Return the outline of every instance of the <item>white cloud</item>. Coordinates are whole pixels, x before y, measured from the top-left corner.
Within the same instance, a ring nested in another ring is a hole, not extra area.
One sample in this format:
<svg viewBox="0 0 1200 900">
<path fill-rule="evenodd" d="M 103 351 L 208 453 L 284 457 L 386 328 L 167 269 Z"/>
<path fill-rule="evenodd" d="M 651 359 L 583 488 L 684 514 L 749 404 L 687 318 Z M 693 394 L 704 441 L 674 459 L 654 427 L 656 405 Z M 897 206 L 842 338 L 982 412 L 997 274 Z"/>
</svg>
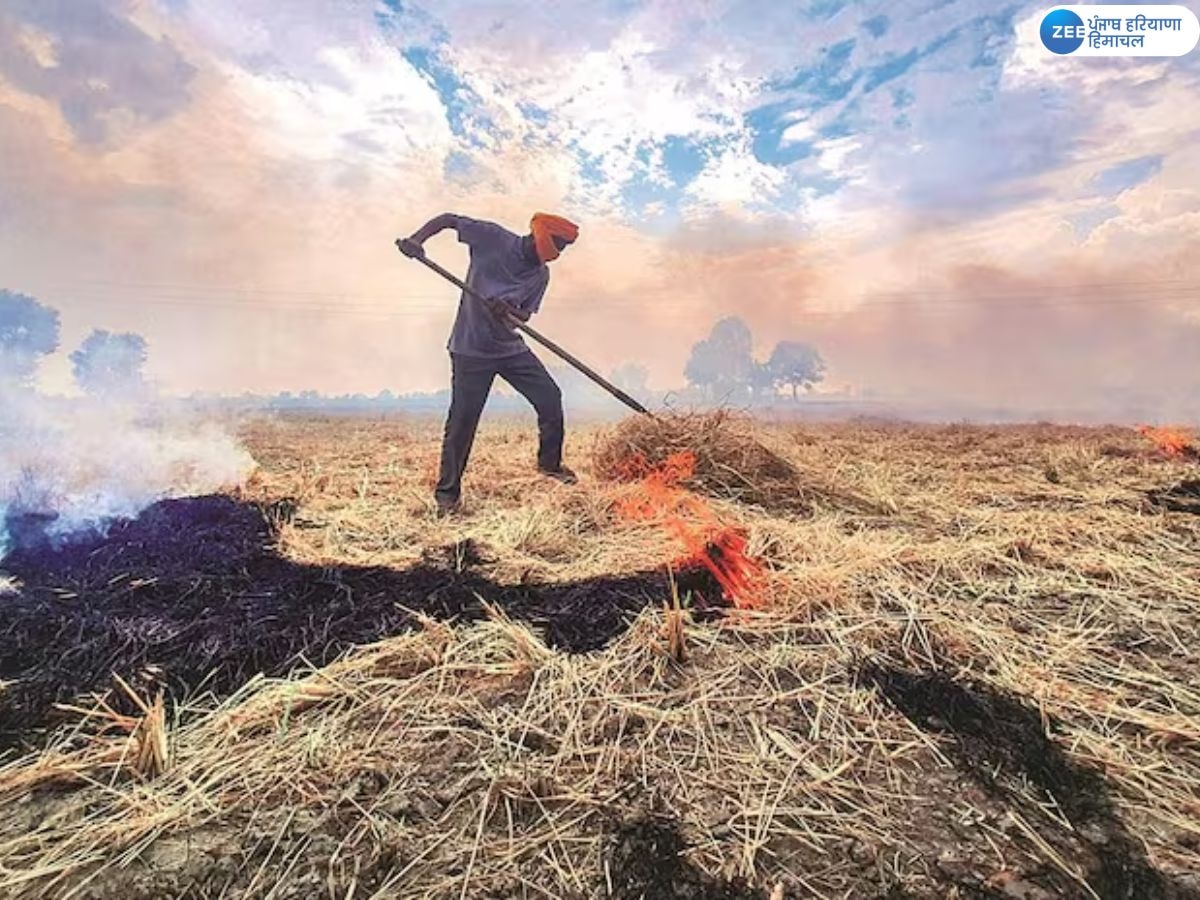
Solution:
<svg viewBox="0 0 1200 900">
<path fill-rule="evenodd" d="M 769 203 L 786 179 L 786 174 L 780 169 L 758 162 L 745 146 L 726 149 L 715 155 L 688 187 L 686 193 L 694 201 L 687 211 L 691 218 L 719 211 L 728 214 L 744 213 L 746 207 Z"/>
<path fill-rule="evenodd" d="M 359 162 L 371 166 L 386 166 L 421 157 L 422 163 L 439 165 L 452 143 L 445 108 L 435 89 L 402 57 L 378 41 L 354 47 L 330 46 L 317 51 L 317 59 L 338 77 L 330 82 L 313 82 L 278 74 L 256 74 L 236 66 L 225 69 L 230 82 L 259 119 L 263 131 L 282 152 L 315 161 Z"/>
<path fill-rule="evenodd" d="M 811 140 L 817 136 L 817 130 L 811 118 L 804 117 L 785 128 L 781 135 L 781 144 L 801 143 Z"/>
<path fill-rule="evenodd" d="M 507 97 L 504 123 L 567 155 L 580 151 L 598 167 L 608 190 L 602 192 L 607 204 L 616 203 L 621 187 L 642 175 L 660 183 L 666 182 L 660 155 L 646 162 L 643 156 L 672 134 L 696 139 L 740 140 L 746 136 L 739 116 L 752 89 L 717 59 L 697 72 L 677 73 L 661 66 L 664 47 L 632 26 L 621 31 L 606 48 L 590 50 L 557 68 L 537 61 L 524 68 L 513 66 L 510 59 L 497 56 L 493 47 L 454 47 L 451 53 L 465 80 L 484 98 Z M 546 111 L 547 123 L 530 127 L 516 108 L 516 98 Z M 582 193 L 598 194 L 596 184 L 577 184 Z"/>
<path fill-rule="evenodd" d="M 57 43 L 51 34 L 26 23 L 18 26 L 16 37 L 18 43 L 40 67 L 47 69 L 56 68 L 59 64 Z"/>
<path fill-rule="evenodd" d="M 852 162 L 852 157 L 863 148 L 860 139 L 854 136 L 848 136 L 843 138 L 829 139 L 817 142 L 814 146 L 820 166 L 835 177 L 850 180 L 856 180 L 862 177 L 866 166 Z"/>
</svg>

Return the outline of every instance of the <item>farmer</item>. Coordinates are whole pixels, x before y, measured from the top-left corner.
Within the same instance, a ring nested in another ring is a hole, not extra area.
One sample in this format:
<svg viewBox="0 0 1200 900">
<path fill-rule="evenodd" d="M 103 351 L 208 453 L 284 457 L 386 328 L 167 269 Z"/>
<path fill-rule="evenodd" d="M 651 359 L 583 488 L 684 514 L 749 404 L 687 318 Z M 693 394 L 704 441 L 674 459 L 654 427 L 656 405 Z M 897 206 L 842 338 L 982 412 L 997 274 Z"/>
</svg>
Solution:
<svg viewBox="0 0 1200 900">
<path fill-rule="evenodd" d="M 561 390 L 513 327 L 510 317 L 526 322 L 539 308 L 549 280 L 548 264 L 578 237 L 578 227 L 562 217 L 541 213 L 532 216 L 529 235 L 520 236 L 497 224 L 446 213 L 435 217 L 408 238 L 395 241 L 398 249 L 410 258 L 424 257 L 423 242 L 445 229 L 455 228 L 459 241 L 469 246 L 470 260 L 466 284 L 487 300 L 481 301 L 463 292 L 448 345 L 451 362 L 451 402 L 445 427 L 439 475 L 435 496 L 439 516 L 458 509 L 463 475 L 482 411 L 496 375 L 501 377 L 532 404 L 537 413 L 539 436 L 537 464 L 540 473 L 565 483 L 575 483 L 576 475 L 562 464 L 564 425 Z"/>
</svg>

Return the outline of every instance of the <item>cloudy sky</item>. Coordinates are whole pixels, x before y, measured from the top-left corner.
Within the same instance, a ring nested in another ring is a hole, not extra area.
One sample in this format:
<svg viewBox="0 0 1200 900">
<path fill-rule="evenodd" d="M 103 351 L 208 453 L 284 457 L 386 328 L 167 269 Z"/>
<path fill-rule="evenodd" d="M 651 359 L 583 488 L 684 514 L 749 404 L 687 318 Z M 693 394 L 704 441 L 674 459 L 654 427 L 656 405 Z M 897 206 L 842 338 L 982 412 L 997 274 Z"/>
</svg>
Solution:
<svg viewBox="0 0 1200 900">
<path fill-rule="evenodd" d="M 151 375 L 168 392 L 431 390 L 443 386 L 454 291 L 395 251 L 391 241 L 445 210 L 496 220 L 520 232 L 535 209 L 560 212 L 582 223 L 582 238 L 553 268 L 550 295 L 536 324 L 603 370 L 632 359 L 648 365 L 655 387 L 678 385 L 688 350 L 722 315 L 742 315 L 764 356 L 779 339 L 811 340 L 826 355 L 833 383 L 896 397 L 1091 409 L 1110 402 L 1163 416 L 1200 413 L 1200 50 L 1180 59 L 1107 60 L 1049 57 L 1036 40 L 1045 5 L 991 0 L 815 0 L 785 3 L 697 0 L 512 3 L 501 0 L 0 0 L 0 287 L 33 295 L 61 310 L 66 351 L 95 327 L 142 332 L 149 342 Z M 464 250 L 448 234 L 429 243 L 431 257 L 463 269 Z M 43 367 L 46 388 L 67 385 L 65 353 Z"/>
</svg>

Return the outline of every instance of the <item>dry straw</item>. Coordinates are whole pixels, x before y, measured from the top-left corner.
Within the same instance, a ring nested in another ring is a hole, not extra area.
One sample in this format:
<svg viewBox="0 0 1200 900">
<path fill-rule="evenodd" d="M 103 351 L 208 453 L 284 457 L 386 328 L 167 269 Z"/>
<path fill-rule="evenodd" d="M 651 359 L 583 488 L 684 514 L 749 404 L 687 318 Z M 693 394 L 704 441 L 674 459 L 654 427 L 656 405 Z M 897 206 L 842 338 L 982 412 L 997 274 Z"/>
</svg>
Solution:
<svg viewBox="0 0 1200 900">
<path fill-rule="evenodd" d="M 569 656 L 546 647 L 536 623 L 512 621 L 501 608 L 469 628 L 425 618 L 421 628 L 284 680 L 257 679 L 221 703 L 180 709 L 169 726 L 148 702 L 123 734 L 11 760 L 0 769 L 0 895 L 16 897 L 631 897 L 619 863 L 650 851 L 625 843 L 649 827 L 680 836 L 681 853 L 654 863 L 698 897 L 882 896 L 894 888 L 915 896 L 1184 896 L 1200 870 L 1200 691 L 1194 663 L 1200 644 L 1200 518 L 1156 504 L 1152 491 L 1200 477 L 1200 466 L 1159 458 L 1129 429 L 918 427 L 860 424 L 774 428 L 761 435 L 793 472 L 869 501 L 872 512 L 834 501 L 796 517 L 764 503 L 739 509 L 773 572 L 772 609 L 705 623 L 690 621 L 683 598 L 664 596 L 603 652 Z M 423 517 L 424 474 L 395 460 L 435 458 L 434 432 L 401 423 L 347 426 L 296 422 L 257 427 L 250 440 L 274 454 L 258 488 L 270 496 L 305 494 L 301 527 L 284 531 L 287 552 L 312 559 L 343 557 L 398 564 L 419 549 L 470 537 L 494 556 L 493 571 L 519 579 L 529 568 L 557 578 L 659 567 L 672 557 L 667 539 L 606 514 L 619 488 L 596 482 L 547 488 L 523 473 L 534 446 L 525 431 L 496 427 L 481 434 L 471 508 L 456 522 Z M 861 675 L 863 661 L 917 672 L 942 670 L 957 682 L 1019 699 L 1070 766 L 1098 774 L 1093 820 L 1079 821 L 1080 800 L 1047 795 L 1027 773 L 997 765 L 990 782 L 964 766 L 958 737 L 938 716 L 911 721 Z M 788 479 L 767 458 L 728 444 L 725 430 L 675 433 L 625 425 L 612 452 L 690 447 L 706 460 L 700 487 L 729 501 L 767 497 Z M 749 486 L 724 470 L 749 453 Z"/>
<path fill-rule="evenodd" d="M 715 498 L 762 506 L 778 511 L 807 512 L 815 500 L 834 497 L 827 487 L 811 476 L 806 477 L 781 455 L 763 444 L 750 419 L 725 410 L 709 413 L 675 413 L 656 418 L 638 417 L 627 419 L 599 441 L 594 453 L 594 470 L 599 477 L 613 481 L 626 480 L 629 476 L 631 460 L 641 460 L 649 469 L 661 466 L 670 458 L 682 453 L 695 457 L 694 471 L 682 484 L 699 493 Z"/>
</svg>

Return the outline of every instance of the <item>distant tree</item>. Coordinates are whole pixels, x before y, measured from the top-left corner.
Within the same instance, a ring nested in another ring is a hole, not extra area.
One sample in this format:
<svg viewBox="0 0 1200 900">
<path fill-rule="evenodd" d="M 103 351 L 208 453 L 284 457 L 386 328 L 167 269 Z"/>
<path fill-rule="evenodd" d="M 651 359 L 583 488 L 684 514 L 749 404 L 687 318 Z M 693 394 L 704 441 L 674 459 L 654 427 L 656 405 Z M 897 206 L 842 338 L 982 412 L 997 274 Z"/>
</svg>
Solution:
<svg viewBox="0 0 1200 900">
<path fill-rule="evenodd" d="M 769 396 L 774 393 L 776 386 L 776 381 L 770 367 L 766 364 L 755 361 L 752 365 L 749 382 L 751 394 L 756 398 L 766 395 Z"/>
<path fill-rule="evenodd" d="M 720 363 L 710 341 L 706 338 L 694 344 L 684 370 L 685 377 L 689 383 L 699 388 L 707 394 L 711 394 L 718 377 Z"/>
<path fill-rule="evenodd" d="M 646 367 L 640 364 L 632 362 L 627 362 L 613 369 L 610 379 L 620 388 L 630 393 L 637 395 L 646 393 L 649 373 Z"/>
<path fill-rule="evenodd" d="M 29 296 L 0 289 L 0 379 L 25 384 L 32 380 L 39 358 L 55 351 L 59 343 L 59 313 Z"/>
<path fill-rule="evenodd" d="M 685 376 L 690 383 L 704 389 L 712 398 L 722 398 L 749 390 L 754 364 L 752 353 L 752 337 L 749 329 L 739 317 L 728 317 L 717 322 L 707 338 L 695 344 L 685 368 Z"/>
<path fill-rule="evenodd" d="M 823 379 L 826 367 L 822 357 L 810 344 L 792 341 L 781 341 L 775 347 L 765 367 L 768 371 L 774 383 L 778 385 L 790 385 L 792 389 L 793 399 L 797 399 L 798 388 L 803 387 L 806 391 Z"/>
<path fill-rule="evenodd" d="M 146 384 L 142 370 L 147 358 L 147 343 L 143 337 L 134 333 L 115 334 L 104 330 L 94 330 L 70 356 L 75 381 L 86 393 L 98 396 L 129 395 L 145 390 Z"/>
</svg>

